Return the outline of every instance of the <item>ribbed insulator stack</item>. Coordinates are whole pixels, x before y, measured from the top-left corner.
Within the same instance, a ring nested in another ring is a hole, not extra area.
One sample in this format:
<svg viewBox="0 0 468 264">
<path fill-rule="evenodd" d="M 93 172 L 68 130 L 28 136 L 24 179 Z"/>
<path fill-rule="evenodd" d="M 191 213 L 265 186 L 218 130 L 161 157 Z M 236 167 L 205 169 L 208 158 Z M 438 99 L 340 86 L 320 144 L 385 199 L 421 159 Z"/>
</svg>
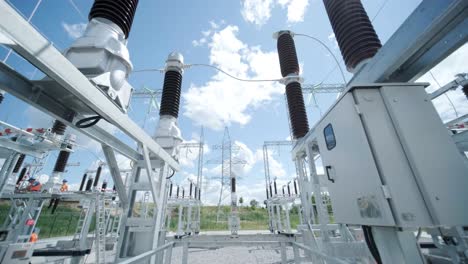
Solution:
<svg viewBox="0 0 468 264">
<path fill-rule="evenodd" d="M 104 18 L 109 20 L 116 24 L 124 33 L 126 38 L 128 38 L 131 28 L 135 14 L 138 3 L 138 0 L 95 0 L 93 5 L 89 14 L 89 20 L 96 18 Z"/>
<path fill-rule="evenodd" d="M 16 163 L 14 168 L 12 172 L 14 173 L 18 173 L 25 159 L 25 154 L 21 154 L 18 159 L 17 163 Z"/>
<path fill-rule="evenodd" d="M 234 178 L 231 178 L 231 192 L 234 193 L 236 192 L 236 178 L 232 177 Z"/>
<path fill-rule="evenodd" d="M 292 82 L 286 85 L 286 94 L 288 105 L 289 114 L 294 137 L 295 139 L 301 138 L 306 135 L 309 130 L 307 115 L 302 91 L 301 84 L 297 82 Z"/>
<path fill-rule="evenodd" d="M 85 186 L 86 181 L 87 177 L 87 173 L 85 173 L 82 178 L 81 185 L 80 183 L 79 191 L 83 191 L 83 189 Z"/>
<path fill-rule="evenodd" d="M 294 138 L 296 139 L 301 138 L 306 135 L 309 130 L 307 115 L 305 107 L 301 85 L 298 81 L 291 81 L 286 86 L 286 94 L 290 119 Z M 300 70 L 294 41 L 290 32 L 288 31 L 284 31 L 279 33 L 277 44 L 278 53 L 282 76 L 285 77 L 298 76 Z"/>
<path fill-rule="evenodd" d="M 64 172 L 70 155 L 70 152 L 65 150 L 61 150 L 59 154 L 54 167 L 54 172 Z M 71 149 L 72 145 L 68 145 L 67 149 Z"/>
<path fill-rule="evenodd" d="M 16 184 L 18 186 L 21 182 L 26 174 L 27 170 L 27 169 L 25 166 L 21 171 L 18 177 Z"/>
<path fill-rule="evenodd" d="M 182 76 L 181 72 L 173 70 L 169 70 L 165 73 L 163 89 L 160 108 L 160 115 L 169 115 L 176 118 L 178 117 L 180 101 L 182 80 Z"/>
<path fill-rule="evenodd" d="M 468 99 L 468 84 L 467 84 L 463 86 L 462 89 L 463 92 L 467 99 Z"/>
<path fill-rule="evenodd" d="M 298 75 L 300 70 L 297 55 L 294 41 L 290 33 L 286 33 L 281 34 L 278 38 L 277 45 L 278 54 L 280 63 L 281 73 L 283 77 L 285 77 L 290 74 L 294 74 Z"/>
<path fill-rule="evenodd" d="M 56 119 L 52 127 L 51 132 L 56 134 L 59 135 L 64 135 L 67 127 L 64 123 Z"/>
<path fill-rule="evenodd" d="M 97 187 L 99 182 L 102 171 L 102 165 L 98 166 L 96 173 L 95 179 L 93 185 L 93 187 Z"/>
<path fill-rule="evenodd" d="M 344 60 L 348 70 L 353 73 L 357 65 L 365 60 L 373 57 L 378 51 L 382 45 L 364 8 L 360 0 L 324 0 L 325 7 Z"/>
</svg>

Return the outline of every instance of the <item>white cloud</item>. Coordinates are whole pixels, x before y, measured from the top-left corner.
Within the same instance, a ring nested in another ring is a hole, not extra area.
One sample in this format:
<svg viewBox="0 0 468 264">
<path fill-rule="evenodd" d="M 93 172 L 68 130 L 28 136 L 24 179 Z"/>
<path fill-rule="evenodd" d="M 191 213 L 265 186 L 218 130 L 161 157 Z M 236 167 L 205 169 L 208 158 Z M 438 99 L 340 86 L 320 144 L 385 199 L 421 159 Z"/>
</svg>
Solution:
<svg viewBox="0 0 468 264">
<path fill-rule="evenodd" d="M 179 156 L 179 161 L 180 165 L 186 168 L 194 168 L 195 166 L 195 161 L 198 160 L 199 154 L 199 148 L 197 147 L 184 147 L 180 149 Z M 199 143 L 198 141 L 194 140 L 191 140 L 187 141 L 182 142 L 184 143 Z M 205 147 L 204 150 L 205 152 Z"/>
<path fill-rule="evenodd" d="M 337 42 L 335 34 L 333 32 L 329 34 L 328 39 L 329 41 L 333 43 L 333 48 L 338 49 L 339 45 L 338 47 L 338 42 Z"/>
<path fill-rule="evenodd" d="M 197 124 L 216 130 L 220 130 L 233 123 L 244 125 L 250 121 L 251 117 L 250 111 L 263 104 L 270 102 L 274 96 L 282 94 L 284 89 L 279 83 L 265 82 L 240 82 L 218 72 L 207 82 L 199 87 L 192 83 L 187 93 L 183 95 L 185 100 L 184 109 L 184 115 L 192 120 Z M 208 46 L 210 50 L 210 63 L 239 78 L 252 79 L 270 79 L 274 77 L 279 77 L 280 70 L 276 51 L 265 52 L 259 47 L 251 47 L 240 40 L 237 35 L 239 30 L 237 26 L 229 25 L 218 31 L 214 29 Z"/>
<path fill-rule="evenodd" d="M 196 47 L 204 45 L 207 41 L 207 39 L 203 37 L 204 38 L 202 38 L 198 40 L 193 40 L 192 43 L 193 46 Z"/>
<path fill-rule="evenodd" d="M 434 76 L 442 86 L 454 80 L 456 74 L 467 72 L 466 63 L 466 59 L 468 56 L 468 44 L 466 44 L 460 48 L 436 66 L 431 71 Z M 451 104 L 445 95 L 443 95 L 433 100 L 433 103 L 443 121 L 446 122 L 456 118 L 456 114 Z M 460 89 L 454 91 L 450 91 L 446 93 L 453 103 L 459 116 L 468 113 L 468 106 L 467 99 Z M 416 81 L 421 82 L 428 82 L 432 84 L 425 90 L 431 92 L 439 88 L 436 82 L 429 73 L 427 73 Z"/>
<path fill-rule="evenodd" d="M 27 116 L 28 127 L 37 128 L 49 128 L 52 126 L 53 122 L 53 118 L 39 110 L 31 106 L 28 106 L 25 111 L 25 116 Z"/>
<path fill-rule="evenodd" d="M 259 202 L 259 206 L 263 206 L 263 202 L 266 198 L 266 194 L 265 185 L 263 182 L 259 183 L 251 184 L 242 184 L 238 186 L 237 190 L 237 196 L 238 198 L 242 197 L 244 200 L 244 205 L 249 205 L 250 201 L 254 199 Z"/>
<path fill-rule="evenodd" d="M 241 4 L 241 13 L 245 21 L 255 24 L 260 26 L 264 24 L 269 20 L 271 16 L 271 12 L 274 7 L 278 5 L 287 10 L 287 23 L 293 23 L 302 22 L 307 8 L 309 4 L 309 0 L 243 0 Z"/>
<path fill-rule="evenodd" d="M 62 26 L 70 38 L 75 39 L 76 39 L 82 36 L 86 28 L 86 23 L 69 24 L 65 22 L 62 22 Z"/>
<path fill-rule="evenodd" d="M 260 151 L 254 152 L 245 144 L 239 141 L 235 141 L 234 144 L 238 149 L 238 150 L 234 152 L 233 157 L 234 159 L 242 161 L 245 161 L 245 164 L 237 163 L 239 164 L 233 164 L 232 166 L 232 170 L 236 175 L 241 177 L 249 173 L 255 165 L 257 162 L 261 160 L 261 155 L 259 155 Z"/>
<path fill-rule="evenodd" d="M 273 0 L 243 0 L 241 4 L 242 8 L 241 13 L 245 21 L 259 25 L 263 25 L 268 21 L 271 16 L 271 11 L 274 5 Z"/>
<path fill-rule="evenodd" d="M 293 23 L 302 22 L 304 19 L 305 12 L 309 4 L 309 0 L 278 0 L 278 2 L 283 8 L 287 8 L 287 19 L 288 23 Z"/>
<path fill-rule="evenodd" d="M 282 178 L 286 176 L 287 174 L 286 170 L 284 168 L 283 164 L 275 158 L 275 154 L 277 155 L 274 150 L 268 149 L 268 169 L 270 176 L 271 180 L 272 180 L 276 178 Z"/>
</svg>

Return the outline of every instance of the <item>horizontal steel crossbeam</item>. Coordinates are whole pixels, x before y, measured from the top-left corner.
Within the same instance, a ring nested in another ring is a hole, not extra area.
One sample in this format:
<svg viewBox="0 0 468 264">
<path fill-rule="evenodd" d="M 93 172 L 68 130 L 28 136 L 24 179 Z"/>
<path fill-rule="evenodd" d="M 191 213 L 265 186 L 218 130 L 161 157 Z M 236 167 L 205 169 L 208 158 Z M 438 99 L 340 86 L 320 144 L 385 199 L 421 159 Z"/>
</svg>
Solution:
<svg viewBox="0 0 468 264">
<path fill-rule="evenodd" d="M 114 125 L 127 135 L 146 147 L 154 154 L 164 161 L 175 170 L 179 170 L 179 164 L 163 149 L 140 127 L 134 122 L 113 103 L 98 89 L 67 59 L 45 38 L 6 2 L 1 0 L 0 5 L 0 32 L 15 44 L 10 46 L 19 54 L 52 79 L 56 81 L 61 87 L 82 102 L 97 114 L 110 123 Z M 42 105 L 43 102 L 37 100 L 37 103 Z M 79 131 L 85 131 L 83 128 Z M 47 92 L 45 88 L 43 92 Z"/>
</svg>

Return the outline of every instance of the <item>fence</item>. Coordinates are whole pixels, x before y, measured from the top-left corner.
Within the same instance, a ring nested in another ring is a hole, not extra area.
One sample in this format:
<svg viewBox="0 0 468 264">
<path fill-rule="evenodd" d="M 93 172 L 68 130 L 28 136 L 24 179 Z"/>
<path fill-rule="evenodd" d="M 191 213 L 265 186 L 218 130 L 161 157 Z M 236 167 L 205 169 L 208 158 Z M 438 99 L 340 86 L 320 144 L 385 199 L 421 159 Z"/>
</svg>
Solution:
<svg viewBox="0 0 468 264">
<path fill-rule="evenodd" d="M 255 208 L 243 206 L 238 208 L 238 213 L 240 220 L 241 230 L 269 230 L 268 222 L 269 221 L 267 209 L 258 207 Z M 206 206 L 201 208 L 201 221 L 200 225 L 201 231 L 207 231 L 228 230 L 228 217 L 230 213 L 230 206 L 224 206 L 223 205 L 219 223 L 217 220 L 217 207 L 213 206 Z M 293 207 L 290 211 L 290 217 L 291 225 L 294 229 L 300 222 L 297 207 Z M 178 210 L 173 210 L 171 218 L 170 229 L 172 231 L 177 231 Z"/>
<path fill-rule="evenodd" d="M 52 214 L 51 210 L 47 208 L 47 203 L 43 208 L 43 209 L 37 223 L 36 222 L 36 226 L 40 231 L 39 236 L 41 239 L 45 238 L 65 236 L 69 236 L 74 234 L 78 221 L 81 212 L 77 209 L 69 206 L 58 207 L 54 214 Z M 0 226 L 2 226 L 8 214 L 9 210 L 9 203 L 2 202 L 0 206 Z M 91 230 L 94 230 L 94 222 L 91 226 Z"/>
</svg>

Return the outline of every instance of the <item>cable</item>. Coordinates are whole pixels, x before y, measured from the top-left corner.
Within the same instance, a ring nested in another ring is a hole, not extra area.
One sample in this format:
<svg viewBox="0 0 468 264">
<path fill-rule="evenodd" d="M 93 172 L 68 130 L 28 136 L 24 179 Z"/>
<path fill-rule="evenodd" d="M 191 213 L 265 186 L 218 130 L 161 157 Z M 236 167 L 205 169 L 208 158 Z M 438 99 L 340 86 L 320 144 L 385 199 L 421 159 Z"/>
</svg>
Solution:
<svg viewBox="0 0 468 264">
<path fill-rule="evenodd" d="M 282 80 L 281 78 L 279 79 L 245 79 L 239 78 L 230 74 L 223 70 L 215 66 L 207 64 L 186 64 L 188 65 L 183 65 L 185 66 L 188 68 L 189 68 L 193 66 L 198 66 L 209 67 L 215 69 L 224 74 L 230 77 L 239 81 L 250 82 L 277 82 Z"/>
<path fill-rule="evenodd" d="M 167 179 L 171 179 L 175 174 L 175 170 L 172 170 L 172 174 L 168 177 L 165 178 Z"/>
<path fill-rule="evenodd" d="M 69 0 L 69 2 L 72 6 L 82 19 L 86 21 L 87 19 L 79 9 L 76 5 L 74 1 L 73 0 Z"/>
<path fill-rule="evenodd" d="M 76 122 L 75 125 L 79 128 L 87 128 L 91 127 L 95 125 L 102 119 L 103 119 L 101 116 L 97 115 L 96 116 L 92 116 L 90 117 L 84 118 Z"/>
<path fill-rule="evenodd" d="M 313 37 L 309 35 L 298 33 L 294 33 L 295 36 L 302 36 L 307 37 L 317 42 L 327 49 L 327 50 L 332 56 L 336 63 L 336 66 L 339 67 L 340 72 L 342 76 L 345 85 L 346 83 L 347 85 L 347 81 L 345 77 L 344 72 L 338 60 L 335 55 L 326 44 L 317 38 Z"/>
<path fill-rule="evenodd" d="M 418 231 L 416 237 L 416 239 L 418 242 L 422 233 L 422 230 L 419 226 Z"/>
<path fill-rule="evenodd" d="M 384 0 L 376 13 L 372 19 L 371 22 L 373 22 L 380 13 L 381 11 L 384 7 L 388 1 L 389 0 Z"/>
<path fill-rule="evenodd" d="M 153 68 L 148 68 L 150 69 L 133 70 L 132 73 L 148 72 L 158 72 L 163 73 L 165 72 L 164 68 L 159 69 Z"/>
<path fill-rule="evenodd" d="M 277 82 L 282 80 L 281 78 L 279 79 L 243 79 L 235 76 L 215 66 L 207 64 L 186 64 L 185 63 L 184 68 L 189 68 L 194 66 L 198 66 L 209 67 L 215 69 L 220 72 L 236 80 L 246 82 Z M 138 72 L 155 72 L 155 71 L 163 73 L 166 70 L 162 69 L 158 69 L 154 68 L 152 69 L 144 69 L 132 71 L 133 73 Z"/>
<path fill-rule="evenodd" d="M 457 110 L 454 104 L 450 98 L 447 94 L 448 93 L 444 93 L 444 94 L 448 100 L 452 107 L 454 111 L 457 118 L 459 117 L 458 111 Z M 429 71 L 429 73 L 439 87 L 440 88 L 442 87 L 431 71 Z"/>
<path fill-rule="evenodd" d="M 367 226 L 363 225 L 362 228 L 365 240 L 366 243 L 371 253 L 377 264 L 382 264 L 382 261 L 376 245 L 375 242 L 372 232 L 372 228 L 369 226 Z"/>
</svg>

